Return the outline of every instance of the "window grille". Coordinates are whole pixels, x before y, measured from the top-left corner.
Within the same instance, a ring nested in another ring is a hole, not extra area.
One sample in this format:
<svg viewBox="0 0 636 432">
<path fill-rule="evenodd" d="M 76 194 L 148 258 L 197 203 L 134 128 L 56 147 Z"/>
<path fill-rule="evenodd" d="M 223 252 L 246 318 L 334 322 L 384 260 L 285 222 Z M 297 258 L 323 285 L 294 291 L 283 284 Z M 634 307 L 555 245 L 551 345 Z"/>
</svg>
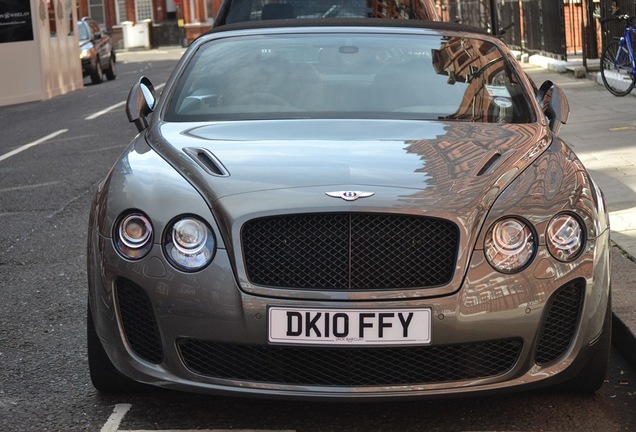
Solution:
<svg viewBox="0 0 636 432">
<path fill-rule="evenodd" d="M 142 21 L 147 19 L 152 21 L 152 0 L 135 0 L 136 14 L 136 21 Z"/>
<path fill-rule="evenodd" d="M 89 9 L 89 16 L 96 22 L 101 24 L 105 24 L 104 11 L 103 0 L 90 0 L 88 5 Z"/>
<path fill-rule="evenodd" d="M 126 12 L 126 1 L 124 0 L 117 0 L 115 4 L 116 14 L 116 18 L 117 24 L 121 24 L 123 22 L 128 20 Z"/>
</svg>

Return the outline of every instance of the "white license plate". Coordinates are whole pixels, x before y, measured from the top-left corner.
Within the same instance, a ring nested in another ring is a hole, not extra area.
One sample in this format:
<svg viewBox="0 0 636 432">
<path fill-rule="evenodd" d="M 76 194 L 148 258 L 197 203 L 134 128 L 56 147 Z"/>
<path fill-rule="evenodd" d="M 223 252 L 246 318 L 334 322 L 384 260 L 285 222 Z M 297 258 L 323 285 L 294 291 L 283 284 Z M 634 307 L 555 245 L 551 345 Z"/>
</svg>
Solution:
<svg viewBox="0 0 636 432">
<path fill-rule="evenodd" d="M 431 343 L 431 309 L 330 309 L 270 307 L 268 312 L 269 342 L 280 344 L 350 345 L 423 345 Z"/>
</svg>

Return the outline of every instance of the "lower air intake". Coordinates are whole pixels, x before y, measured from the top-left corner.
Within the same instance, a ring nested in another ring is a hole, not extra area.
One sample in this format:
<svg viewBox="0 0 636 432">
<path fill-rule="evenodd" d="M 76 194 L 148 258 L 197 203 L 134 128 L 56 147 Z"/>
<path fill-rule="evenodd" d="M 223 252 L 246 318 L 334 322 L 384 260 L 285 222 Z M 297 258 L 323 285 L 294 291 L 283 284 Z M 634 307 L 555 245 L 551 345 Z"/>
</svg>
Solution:
<svg viewBox="0 0 636 432">
<path fill-rule="evenodd" d="M 547 315 L 540 332 L 539 341 L 536 354 L 536 363 L 540 365 L 544 365 L 552 362 L 562 357 L 566 352 L 570 346 L 574 338 L 579 321 L 583 302 L 583 297 L 585 286 L 585 280 L 581 279 L 576 279 L 558 289 L 553 295 L 549 302 Z"/>
<path fill-rule="evenodd" d="M 265 346 L 255 346 L 221 343 L 181 338 L 177 343 L 184 363 L 192 372 L 209 377 L 234 380 L 278 384 L 332 386 L 375 386 L 408 385 L 457 381 L 492 377 L 506 373 L 513 367 L 519 356 L 522 348 L 522 340 L 511 339 L 459 345 L 386 348 L 332 348 Z"/>
<path fill-rule="evenodd" d="M 149 362 L 157 364 L 161 362 L 163 358 L 163 352 L 158 329 L 152 306 L 149 297 L 143 289 L 130 281 L 121 279 L 117 281 L 117 300 L 121 319 L 125 335 L 130 346 L 136 355 Z"/>
</svg>

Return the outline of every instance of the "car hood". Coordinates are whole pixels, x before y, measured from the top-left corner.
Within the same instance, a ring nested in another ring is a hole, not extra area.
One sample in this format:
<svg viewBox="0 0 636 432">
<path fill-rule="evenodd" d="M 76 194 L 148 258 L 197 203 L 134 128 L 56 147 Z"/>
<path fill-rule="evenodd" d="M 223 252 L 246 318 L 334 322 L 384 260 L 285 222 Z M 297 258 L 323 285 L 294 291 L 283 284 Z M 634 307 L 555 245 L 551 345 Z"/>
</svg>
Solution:
<svg viewBox="0 0 636 432">
<path fill-rule="evenodd" d="M 240 243 L 241 227 L 250 219 L 274 215 L 325 212 L 368 212 L 406 214 L 439 218 L 454 222 L 459 229 L 460 241 L 457 253 L 457 269 L 465 269 L 488 211 L 498 196 L 551 142 L 551 135 L 547 128 L 534 124 L 488 124 L 461 122 L 412 121 L 351 121 L 287 120 L 197 124 L 156 123 L 146 137 L 151 146 L 195 187 L 211 209 L 224 244 L 239 267 L 241 263 Z M 446 286 L 427 290 L 427 295 L 445 295 L 460 287 L 463 272 L 456 272 L 451 283 Z M 339 195 L 347 191 L 369 196 L 352 201 L 344 199 Z M 241 286 L 248 290 L 256 289 L 246 280 L 241 280 Z M 421 295 L 417 290 L 409 295 Z"/>
<path fill-rule="evenodd" d="M 148 136 L 150 144 L 207 198 L 213 203 L 231 196 L 254 194 L 263 197 L 286 196 L 293 190 L 295 199 L 300 199 L 305 189 L 321 189 L 321 195 L 334 191 L 365 191 L 390 195 L 399 207 L 414 205 L 420 210 L 425 209 L 455 213 L 475 200 L 480 201 L 494 187 L 499 188 L 508 182 L 538 154 L 537 147 L 546 148 L 547 130 L 536 124 L 498 124 L 426 121 L 326 120 L 286 120 L 282 121 L 250 121 L 197 124 L 187 123 L 161 123 L 154 126 Z M 307 191 L 315 203 L 316 191 Z"/>
</svg>

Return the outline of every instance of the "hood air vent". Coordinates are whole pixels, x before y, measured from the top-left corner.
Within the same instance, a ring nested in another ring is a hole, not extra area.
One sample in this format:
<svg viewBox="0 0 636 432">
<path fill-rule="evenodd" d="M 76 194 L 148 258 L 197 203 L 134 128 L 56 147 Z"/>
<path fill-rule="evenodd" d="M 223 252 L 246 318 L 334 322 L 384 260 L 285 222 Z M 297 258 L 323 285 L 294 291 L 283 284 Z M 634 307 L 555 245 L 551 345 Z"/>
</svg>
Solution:
<svg viewBox="0 0 636 432">
<path fill-rule="evenodd" d="M 206 149 L 198 148 L 184 148 L 183 150 L 208 173 L 215 176 L 229 176 L 229 173 L 220 161 L 211 152 Z"/>
<path fill-rule="evenodd" d="M 509 150 L 503 153 L 500 153 L 497 151 L 492 152 L 488 155 L 482 159 L 481 167 L 475 175 L 479 177 L 486 174 L 490 174 L 494 171 L 496 167 L 500 165 L 513 151 Z"/>
<path fill-rule="evenodd" d="M 498 161 L 501 156 L 501 154 L 494 154 L 484 165 L 479 171 L 476 176 L 480 176 L 488 172 L 492 171 L 492 168 L 497 161 Z"/>
</svg>

